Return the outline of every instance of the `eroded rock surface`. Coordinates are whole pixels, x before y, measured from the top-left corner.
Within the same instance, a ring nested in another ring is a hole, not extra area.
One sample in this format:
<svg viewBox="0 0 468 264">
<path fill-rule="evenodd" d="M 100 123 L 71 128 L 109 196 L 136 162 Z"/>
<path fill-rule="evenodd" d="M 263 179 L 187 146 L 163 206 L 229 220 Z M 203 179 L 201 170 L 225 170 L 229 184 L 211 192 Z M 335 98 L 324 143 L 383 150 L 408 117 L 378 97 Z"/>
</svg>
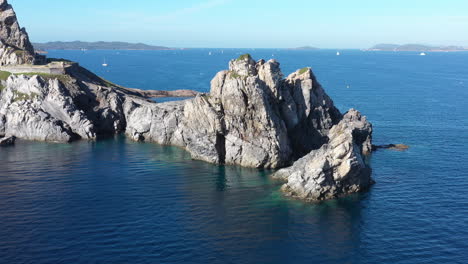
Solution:
<svg viewBox="0 0 468 264">
<path fill-rule="evenodd" d="M 351 109 L 338 124 L 333 127 L 328 134 L 329 142 L 325 144 L 318 149 L 312 151 L 308 154 L 294 163 L 291 167 L 279 170 L 272 176 L 285 180 L 287 183 L 282 186 L 282 190 L 289 196 L 300 199 L 310 201 L 324 200 L 338 197 L 343 195 L 362 191 L 368 189 L 373 182 L 371 175 L 371 170 L 364 160 L 364 153 L 368 153 L 371 145 L 372 131 L 372 125 L 358 111 Z"/>
<path fill-rule="evenodd" d="M 289 164 L 298 156 L 320 146 L 328 140 L 326 135 L 329 129 L 341 119 L 341 114 L 334 106 L 332 100 L 327 96 L 309 68 L 297 71 L 284 80 L 278 61 L 273 60 L 256 62 L 247 54 L 229 62 L 229 70 L 219 72 L 212 81 L 210 94 L 198 95 L 195 99 L 186 102 L 183 108 L 183 115 L 178 114 L 177 122 L 178 126 L 175 130 L 169 129 L 175 136 L 172 144 L 186 147 L 194 158 L 211 162 L 261 168 L 279 168 Z"/>
<path fill-rule="evenodd" d="M 10 6 L 6 0 L 0 0 L 0 66 L 9 65 L 30 64 L 34 64 L 36 61 L 36 55 L 25 29 L 20 27 L 15 13 L 11 5 Z"/>
</svg>

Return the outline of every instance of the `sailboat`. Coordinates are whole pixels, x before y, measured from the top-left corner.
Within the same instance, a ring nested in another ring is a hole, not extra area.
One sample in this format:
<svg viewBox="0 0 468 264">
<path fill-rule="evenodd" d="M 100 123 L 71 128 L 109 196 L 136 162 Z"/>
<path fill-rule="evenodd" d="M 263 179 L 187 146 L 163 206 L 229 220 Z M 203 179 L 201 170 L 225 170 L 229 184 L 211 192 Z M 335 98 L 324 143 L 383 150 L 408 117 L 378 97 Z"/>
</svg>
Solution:
<svg viewBox="0 0 468 264">
<path fill-rule="evenodd" d="M 336 55 L 339 56 L 340 56 L 340 52 L 337 52 Z"/>
<path fill-rule="evenodd" d="M 105 58 L 104 57 L 104 61 L 102 65 L 103 67 L 107 67 L 108 65 L 106 62 Z"/>
</svg>

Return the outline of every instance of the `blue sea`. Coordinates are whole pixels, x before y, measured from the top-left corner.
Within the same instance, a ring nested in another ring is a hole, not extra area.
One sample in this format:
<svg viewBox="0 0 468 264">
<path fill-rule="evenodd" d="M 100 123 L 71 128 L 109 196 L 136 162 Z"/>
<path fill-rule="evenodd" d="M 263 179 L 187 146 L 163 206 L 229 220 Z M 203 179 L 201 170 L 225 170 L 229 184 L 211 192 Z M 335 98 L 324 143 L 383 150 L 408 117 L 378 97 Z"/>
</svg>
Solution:
<svg viewBox="0 0 468 264">
<path fill-rule="evenodd" d="M 166 51 L 49 51 L 49 56 L 74 60 L 112 82 L 129 87 L 145 89 L 193 89 L 207 93 L 214 73 L 227 68 L 229 60 L 247 52 L 257 59 L 278 59 L 285 75 L 309 65 L 341 111 L 356 107 L 374 124 L 374 140 L 376 144 L 403 143 L 411 146 L 407 152 L 384 150 L 375 152 L 370 159 L 376 184 L 368 192 L 316 204 L 308 204 L 284 198 L 279 191 L 280 185 L 269 178 L 270 171 L 248 169 L 232 166 L 218 166 L 191 160 L 189 154 L 178 148 L 130 141 L 121 136 L 96 142 L 77 142 L 70 144 L 54 144 L 18 141 L 16 146 L 0 149 L 0 264 L 86 263 L 256 263 L 334 263 L 338 264 L 367 263 L 371 264 L 468 263 L 468 52 L 436 53 L 420 56 L 415 52 L 368 52 L 344 49 L 338 57 L 335 50 L 308 51 L 253 49 L 195 49 Z M 100 66 L 105 59 L 109 67 Z"/>
</svg>

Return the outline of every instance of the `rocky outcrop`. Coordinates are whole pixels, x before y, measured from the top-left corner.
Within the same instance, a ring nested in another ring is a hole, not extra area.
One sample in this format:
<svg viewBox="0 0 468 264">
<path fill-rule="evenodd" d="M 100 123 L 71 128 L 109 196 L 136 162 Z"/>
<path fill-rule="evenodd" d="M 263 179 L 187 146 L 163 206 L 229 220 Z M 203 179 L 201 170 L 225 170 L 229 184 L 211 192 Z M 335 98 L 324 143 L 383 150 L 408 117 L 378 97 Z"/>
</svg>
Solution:
<svg viewBox="0 0 468 264">
<path fill-rule="evenodd" d="M 0 66 L 8 65 L 31 64 L 36 64 L 36 55 L 25 29 L 20 27 L 15 13 L 11 5 L 8 4 L 7 0 L 0 0 Z"/>
<path fill-rule="evenodd" d="M 157 103 L 146 98 L 150 93 L 118 86 L 104 80 L 76 64 L 69 62 L 60 74 L 41 73 L 13 74 L 2 72 L 0 87 L 0 136 L 8 135 L 22 139 L 56 142 L 68 142 L 79 139 L 94 140 L 102 136 L 124 133 L 133 140 L 180 146 L 190 152 L 193 158 L 213 163 L 259 168 L 281 168 L 294 164 L 290 167 L 279 171 L 274 176 L 287 181 L 282 189 L 290 196 L 306 200 L 323 200 L 366 189 L 371 185 L 370 169 L 362 156 L 372 151 L 372 125 L 358 112 L 352 109 L 343 117 L 316 79 L 310 68 L 300 69 L 285 78 L 276 60 L 255 61 L 247 54 L 229 62 L 229 69 L 218 73 L 211 82 L 210 94 L 198 94 L 195 98 L 177 102 Z M 5 0 L 0 0 L 0 65 L 34 63 L 34 52 L 24 29 L 20 29 L 13 10 Z"/>
<path fill-rule="evenodd" d="M 325 200 L 368 189 L 373 182 L 371 175 L 371 170 L 364 160 L 364 153 L 369 153 L 371 144 L 372 126 L 358 111 L 351 109 L 343 118 L 340 123 L 332 128 L 329 133 L 329 142 L 323 145 L 320 149 L 314 150 L 294 163 L 291 167 L 279 170 L 272 176 L 287 181 L 282 187 L 282 189 L 286 195 L 303 200 L 310 201 Z"/>
<path fill-rule="evenodd" d="M 296 158 L 300 157 L 328 141 L 327 135 L 332 126 L 341 120 L 341 115 L 315 78 L 310 68 L 304 68 L 284 78 L 277 61 L 273 60 L 266 62 L 262 60 L 256 62 L 248 55 L 244 55 L 230 62 L 228 70 L 219 72 L 211 82 L 211 90 L 209 94 L 201 94 L 192 100 L 176 103 L 153 106 L 138 107 L 133 104 L 124 107 L 127 118 L 126 134 L 135 139 L 180 146 L 185 148 L 191 153 L 193 158 L 215 163 L 237 165 L 260 168 L 279 168 L 290 164 Z M 128 122 L 128 117 L 138 122 Z M 163 120 L 172 120 L 164 123 Z"/>
<path fill-rule="evenodd" d="M 229 70 L 219 72 L 211 82 L 211 91 L 186 102 L 183 108 L 179 107 L 176 121 L 177 127 L 168 129 L 174 139 L 164 142 L 185 147 L 191 153 L 193 158 L 210 162 L 260 168 L 279 168 L 289 164 L 298 156 L 320 146 L 327 141 L 327 131 L 340 120 L 341 115 L 315 78 L 310 69 L 306 68 L 290 75 L 287 79 L 283 78 L 279 65 L 275 60 L 255 62 L 249 55 L 244 55 L 229 63 Z M 159 139 L 145 137 L 145 139 L 162 143 Z M 141 129 L 139 133 L 156 134 L 161 133 L 147 132 Z M 131 130 L 130 135 L 134 135 L 136 130 Z"/>
<path fill-rule="evenodd" d="M 16 137 L 12 136 L 5 136 L 7 137 L 0 138 L 0 147 L 11 146 L 15 144 Z"/>
</svg>

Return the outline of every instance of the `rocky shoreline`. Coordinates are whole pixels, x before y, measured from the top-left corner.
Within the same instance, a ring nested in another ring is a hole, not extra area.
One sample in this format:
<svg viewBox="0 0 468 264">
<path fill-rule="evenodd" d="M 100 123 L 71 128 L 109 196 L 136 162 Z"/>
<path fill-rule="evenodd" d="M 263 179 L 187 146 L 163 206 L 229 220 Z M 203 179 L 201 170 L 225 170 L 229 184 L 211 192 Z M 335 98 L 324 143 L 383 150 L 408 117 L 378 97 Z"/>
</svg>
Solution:
<svg viewBox="0 0 468 264">
<path fill-rule="evenodd" d="M 218 73 L 211 82 L 210 94 L 197 94 L 193 99 L 162 103 L 157 103 L 147 98 L 172 93 L 162 91 L 158 92 L 124 88 L 106 81 L 76 64 L 62 74 L 44 74 L 36 73 L 20 74 L 2 73 L 0 95 L 0 137 L 63 143 L 79 140 L 96 140 L 103 136 L 123 133 L 133 140 L 178 146 L 190 152 L 193 158 L 212 163 L 258 168 L 281 169 L 273 176 L 286 181 L 282 189 L 287 195 L 309 201 L 329 199 L 367 189 L 373 182 L 370 168 L 363 157 L 372 151 L 372 125 L 357 111 L 353 109 L 342 115 L 318 82 L 310 68 L 299 69 L 285 78 L 277 61 L 254 61 L 249 54 L 245 54 L 229 62 L 229 68 Z M 24 29 L 20 29 L 12 8 L 5 0 L 0 0 L 0 35 L 1 39 L 0 60 L 3 66 L 7 66 L 39 63 Z M 196 95 L 190 91 L 177 91 L 176 95 Z M 19 52 L 9 52 L 13 44 Z M 23 57 L 14 57 L 13 53 L 22 53 Z"/>
</svg>

